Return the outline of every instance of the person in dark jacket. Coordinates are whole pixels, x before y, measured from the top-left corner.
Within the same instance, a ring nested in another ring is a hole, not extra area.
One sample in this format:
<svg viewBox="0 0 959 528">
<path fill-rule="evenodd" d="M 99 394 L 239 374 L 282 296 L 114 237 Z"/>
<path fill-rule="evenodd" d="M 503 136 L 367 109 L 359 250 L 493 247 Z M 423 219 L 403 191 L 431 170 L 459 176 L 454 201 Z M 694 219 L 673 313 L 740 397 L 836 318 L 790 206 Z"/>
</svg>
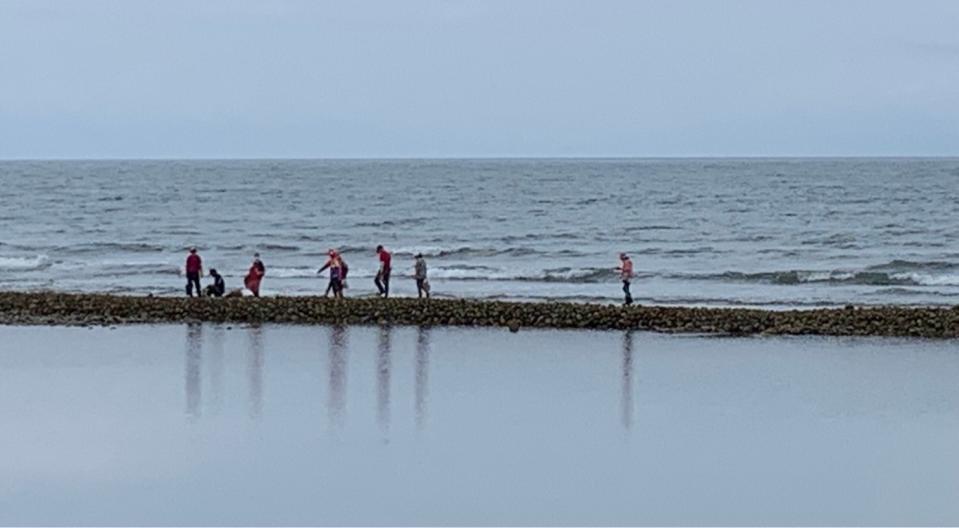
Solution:
<svg viewBox="0 0 959 528">
<path fill-rule="evenodd" d="M 212 268 L 209 271 L 209 276 L 213 278 L 214 282 L 212 285 L 208 285 L 205 290 L 205 295 L 211 297 L 222 297 L 225 293 L 225 282 L 222 276 L 218 273 L 216 269 Z"/>
</svg>

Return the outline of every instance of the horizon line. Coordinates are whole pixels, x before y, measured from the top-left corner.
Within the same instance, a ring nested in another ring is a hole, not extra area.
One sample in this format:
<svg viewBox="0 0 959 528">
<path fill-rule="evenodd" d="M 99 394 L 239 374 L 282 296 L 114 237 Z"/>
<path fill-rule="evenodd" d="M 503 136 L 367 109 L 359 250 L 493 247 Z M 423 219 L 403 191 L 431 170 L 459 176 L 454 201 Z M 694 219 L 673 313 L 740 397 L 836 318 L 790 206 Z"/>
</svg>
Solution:
<svg viewBox="0 0 959 528">
<path fill-rule="evenodd" d="M 365 157 L 343 156 L 315 157 L 220 157 L 216 156 L 186 157 L 7 157 L 0 157 L 0 162 L 84 161 L 491 161 L 580 160 L 707 160 L 800 160 L 911 159 L 941 160 L 959 159 L 959 154 L 943 155 L 910 155 L 887 154 L 883 155 L 678 155 L 651 156 L 647 155 L 625 156 L 481 156 L 401 156 Z"/>
</svg>

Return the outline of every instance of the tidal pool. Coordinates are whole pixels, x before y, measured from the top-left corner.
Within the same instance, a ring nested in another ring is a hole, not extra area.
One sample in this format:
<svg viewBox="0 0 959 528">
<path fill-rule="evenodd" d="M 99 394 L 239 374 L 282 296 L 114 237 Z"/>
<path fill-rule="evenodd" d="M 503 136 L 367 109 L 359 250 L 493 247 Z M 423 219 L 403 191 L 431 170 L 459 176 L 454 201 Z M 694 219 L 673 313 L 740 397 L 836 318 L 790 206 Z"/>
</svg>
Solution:
<svg viewBox="0 0 959 528">
<path fill-rule="evenodd" d="M 958 524 L 959 516 L 959 347 L 954 342 L 883 339 L 678 337 L 643 333 L 392 327 L 224 326 L 203 324 L 106 328 L 0 327 L 0 524 L 364 524 L 747 524 Z"/>
</svg>

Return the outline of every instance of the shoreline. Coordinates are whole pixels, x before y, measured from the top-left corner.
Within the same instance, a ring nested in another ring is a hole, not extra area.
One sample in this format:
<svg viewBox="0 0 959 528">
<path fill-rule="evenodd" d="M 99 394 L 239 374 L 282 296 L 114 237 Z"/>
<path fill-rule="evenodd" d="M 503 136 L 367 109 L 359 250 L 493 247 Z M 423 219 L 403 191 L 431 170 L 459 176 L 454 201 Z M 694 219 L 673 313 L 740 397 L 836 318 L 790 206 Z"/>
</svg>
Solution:
<svg viewBox="0 0 959 528">
<path fill-rule="evenodd" d="M 521 302 L 403 298 L 383 299 L 374 298 L 335 300 L 321 297 L 206 298 L 128 296 L 42 292 L 1 292 L 0 297 L 0 325 L 41 325 L 106 326 L 130 324 L 212 322 L 219 323 L 273 323 L 311 325 L 315 324 L 504 327 L 514 331 L 526 328 L 613 330 L 632 330 L 673 333 L 733 335 L 802 335 L 911 337 L 946 339 L 959 338 L 959 309 L 886 306 L 777 311 L 746 308 L 719 308 L 640 306 L 628 307 L 557 302 Z"/>
</svg>

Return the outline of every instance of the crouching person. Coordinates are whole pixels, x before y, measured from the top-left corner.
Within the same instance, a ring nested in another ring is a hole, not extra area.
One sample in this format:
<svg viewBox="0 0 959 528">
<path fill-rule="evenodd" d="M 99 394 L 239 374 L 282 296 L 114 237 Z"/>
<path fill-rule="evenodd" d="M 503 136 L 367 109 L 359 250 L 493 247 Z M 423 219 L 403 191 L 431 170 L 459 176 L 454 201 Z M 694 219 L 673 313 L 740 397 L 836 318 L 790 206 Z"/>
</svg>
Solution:
<svg viewBox="0 0 959 528">
<path fill-rule="evenodd" d="M 209 297 L 222 297 L 225 293 L 225 282 L 222 276 L 216 270 L 211 268 L 209 271 L 209 275 L 213 278 L 214 282 L 213 284 L 207 286 L 205 290 L 205 295 Z"/>
</svg>

